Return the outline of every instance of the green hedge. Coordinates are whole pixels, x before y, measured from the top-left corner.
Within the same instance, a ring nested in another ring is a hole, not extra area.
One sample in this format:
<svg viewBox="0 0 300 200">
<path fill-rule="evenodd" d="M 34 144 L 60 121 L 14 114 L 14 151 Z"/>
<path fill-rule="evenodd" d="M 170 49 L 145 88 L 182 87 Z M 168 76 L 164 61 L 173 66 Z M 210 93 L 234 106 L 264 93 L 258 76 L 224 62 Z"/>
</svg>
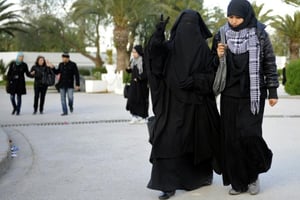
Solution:
<svg viewBox="0 0 300 200">
<path fill-rule="evenodd" d="M 126 83 L 130 83 L 131 79 L 131 73 L 129 73 L 125 71 L 123 71 L 123 83 L 128 84 Z"/>
<path fill-rule="evenodd" d="M 285 90 L 288 94 L 293 95 L 300 95 L 300 60 L 293 60 L 295 61 L 291 61 L 287 66 L 286 71 L 286 75 L 287 81 L 285 85 Z"/>
<path fill-rule="evenodd" d="M 5 65 L 5 64 L 1 58 L 0 63 L 0 75 L 4 75 L 3 76 L 4 83 L 6 80 L 6 73 L 8 66 L 9 65 Z"/>
<path fill-rule="evenodd" d="M 282 79 L 282 75 L 283 75 L 282 71 L 284 71 L 282 69 L 278 69 L 277 72 L 278 72 L 278 76 L 281 80 Z"/>
<path fill-rule="evenodd" d="M 96 72 L 100 72 L 102 74 L 103 73 L 107 73 L 107 71 L 105 67 L 96 67 L 92 69 L 92 73 L 94 74 Z"/>
<path fill-rule="evenodd" d="M 88 69 L 83 68 L 79 68 L 79 74 L 83 76 L 90 76 L 91 74 L 90 70 Z"/>
<path fill-rule="evenodd" d="M 95 79 L 100 80 L 101 80 L 101 76 L 103 73 L 107 73 L 107 71 L 105 67 L 96 67 L 92 69 L 92 74 Z"/>
</svg>

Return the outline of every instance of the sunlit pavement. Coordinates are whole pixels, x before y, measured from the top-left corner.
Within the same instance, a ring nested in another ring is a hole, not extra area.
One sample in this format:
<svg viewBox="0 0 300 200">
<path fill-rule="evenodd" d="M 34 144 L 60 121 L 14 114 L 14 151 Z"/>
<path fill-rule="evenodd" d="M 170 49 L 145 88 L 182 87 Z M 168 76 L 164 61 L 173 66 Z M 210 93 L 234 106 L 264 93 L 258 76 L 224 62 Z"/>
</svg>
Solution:
<svg viewBox="0 0 300 200">
<path fill-rule="evenodd" d="M 0 92 L 0 120 L 1 128 L 19 149 L 17 156 L 11 159 L 9 170 L 0 177 L 0 200 L 79 200 L 83 199 L 100 200 L 145 200 L 156 199 L 160 192 L 151 190 L 146 188 L 150 175 L 151 166 L 148 160 L 150 151 L 147 129 L 145 124 L 129 125 L 130 115 L 125 109 L 126 100 L 120 95 L 112 94 L 97 94 L 75 93 L 74 113 L 64 116 L 60 116 L 61 112 L 60 98 L 58 93 L 50 90 L 46 97 L 45 110 L 43 115 L 32 115 L 33 109 L 33 90 L 28 88 L 28 94 L 23 97 L 21 116 L 14 116 L 10 114 L 12 109 L 9 101 L 9 97 L 1 87 Z M 278 105 L 273 108 L 266 106 L 263 128 L 266 141 L 274 153 L 273 164 L 269 172 L 261 175 L 261 193 L 256 196 L 252 196 L 247 193 L 236 196 L 228 196 L 229 187 L 223 187 L 221 176 L 215 175 L 213 185 L 189 192 L 179 191 L 170 199 L 179 200 L 227 200 L 257 199 L 265 200 L 269 199 L 276 200 L 288 199 L 293 200 L 298 200 L 300 195 L 300 174 L 298 173 L 300 152 L 299 144 L 300 138 L 299 130 L 300 126 L 300 98 L 287 96 L 281 87 L 279 91 L 280 99 Z"/>
</svg>

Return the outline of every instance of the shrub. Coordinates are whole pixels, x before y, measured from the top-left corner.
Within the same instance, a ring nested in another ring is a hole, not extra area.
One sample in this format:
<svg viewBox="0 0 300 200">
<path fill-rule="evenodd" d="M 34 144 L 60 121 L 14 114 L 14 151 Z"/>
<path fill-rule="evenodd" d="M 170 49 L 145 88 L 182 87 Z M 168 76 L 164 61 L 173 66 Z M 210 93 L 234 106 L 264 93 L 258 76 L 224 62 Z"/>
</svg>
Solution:
<svg viewBox="0 0 300 200">
<path fill-rule="evenodd" d="M 124 84 L 129 83 L 130 83 L 131 79 L 131 74 L 125 71 L 123 71 L 123 83 L 126 83 Z"/>
<path fill-rule="evenodd" d="M 293 60 L 295 61 L 291 61 L 290 64 L 287 65 L 286 71 L 286 75 L 287 81 L 285 85 L 285 90 L 288 94 L 293 95 L 300 95 L 300 60 Z"/>
<path fill-rule="evenodd" d="M 95 72 L 106 73 L 107 73 L 107 71 L 105 67 L 103 66 L 101 67 L 96 67 L 92 69 L 92 73 L 94 74 Z"/>
<path fill-rule="evenodd" d="M 282 69 L 278 69 L 277 71 L 279 79 L 280 78 L 282 77 L 282 72 L 283 70 Z"/>
<path fill-rule="evenodd" d="M 101 80 L 101 76 L 103 73 L 107 73 L 107 71 L 105 67 L 96 67 L 92 69 L 92 74 L 97 80 Z"/>
<path fill-rule="evenodd" d="M 83 76 L 90 76 L 91 75 L 90 70 L 82 68 L 79 69 L 79 74 Z"/>
<path fill-rule="evenodd" d="M 5 82 L 6 78 L 6 73 L 8 66 L 7 67 L 1 58 L 0 63 L 0 75 L 3 75 L 3 79 Z"/>
<path fill-rule="evenodd" d="M 107 63 L 111 65 L 113 64 L 113 50 L 112 49 L 108 49 L 106 50 L 107 58 Z"/>
</svg>

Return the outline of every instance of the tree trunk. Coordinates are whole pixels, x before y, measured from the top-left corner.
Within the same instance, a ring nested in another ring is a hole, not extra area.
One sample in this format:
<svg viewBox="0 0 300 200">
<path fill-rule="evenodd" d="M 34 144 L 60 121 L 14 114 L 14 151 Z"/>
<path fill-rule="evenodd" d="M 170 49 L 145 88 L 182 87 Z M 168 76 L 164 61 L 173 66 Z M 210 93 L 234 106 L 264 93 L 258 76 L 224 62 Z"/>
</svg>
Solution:
<svg viewBox="0 0 300 200">
<path fill-rule="evenodd" d="M 299 52 L 300 46 L 300 42 L 296 41 L 291 41 L 290 44 L 289 48 L 290 52 L 290 59 L 292 60 L 299 59 Z"/>
<path fill-rule="evenodd" d="M 127 52 L 128 38 L 129 30 L 128 32 L 128 27 L 121 27 L 116 25 L 113 32 L 114 32 L 114 41 L 117 53 L 117 66 L 116 70 L 119 71 L 123 70 L 124 71 L 127 66 L 128 61 Z"/>
</svg>

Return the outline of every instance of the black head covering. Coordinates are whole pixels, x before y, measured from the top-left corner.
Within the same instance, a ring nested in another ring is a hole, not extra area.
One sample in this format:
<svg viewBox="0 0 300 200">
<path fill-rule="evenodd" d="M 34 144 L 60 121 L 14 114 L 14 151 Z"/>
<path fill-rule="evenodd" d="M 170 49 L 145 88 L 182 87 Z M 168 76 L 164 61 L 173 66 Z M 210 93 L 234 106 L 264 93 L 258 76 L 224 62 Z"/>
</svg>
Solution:
<svg viewBox="0 0 300 200">
<path fill-rule="evenodd" d="M 179 23 L 183 23 L 185 21 L 191 23 L 197 24 L 199 26 L 202 37 L 206 39 L 212 37 L 212 35 L 209 29 L 208 29 L 201 16 L 199 13 L 193 10 L 185 9 L 187 10 L 182 11 L 181 13 L 175 22 L 171 30 L 171 35 L 170 39 L 172 40 L 175 36 L 177 28 L 179 24 Z"/>
<path fill-rule="evenodd" d="M 231 0 L 231 1 L 228 6 L 227 11 L 227 16 L 230 16 L 235 15 L 233 16 L 238 16 L 244 19 L 244 22 L 236 28 L 230 27 L 234 30 L 238 31 L 245 28 L 249 28 L 256 27 L 257 25 L 257 19 L 256 19 L 254 11 L 250 3 L 246 0 Z"/>
<path fill-rule="evenodd" d="M 193 76 L 196 73 L 204 72 L 209 71 L 209 64 L 212 60 L 209 48 L 207 44 L 206 39 L 212 35 L 202 19 L 199 13 L 193 10 L 184 10 L 179 16 L 176 21 L 171 30 L 171 35 L 170 39 L 169 44 L 170 49 L 168 58 L 166 62 L 165 74 L 166 78 L 166 82 L 168 86 L 178 98 L 185 102 L 189 103 L 200 102 L 195 99 L 195 94 L 192 89 L 194 81 Z"/>
<path fill-rule="evenodd" d="M 140 56 L 143 56 L 144 52 L 143 54 L 143 49 L 141 45 L 137 45 L 133 47 Z"/>
</svg>

